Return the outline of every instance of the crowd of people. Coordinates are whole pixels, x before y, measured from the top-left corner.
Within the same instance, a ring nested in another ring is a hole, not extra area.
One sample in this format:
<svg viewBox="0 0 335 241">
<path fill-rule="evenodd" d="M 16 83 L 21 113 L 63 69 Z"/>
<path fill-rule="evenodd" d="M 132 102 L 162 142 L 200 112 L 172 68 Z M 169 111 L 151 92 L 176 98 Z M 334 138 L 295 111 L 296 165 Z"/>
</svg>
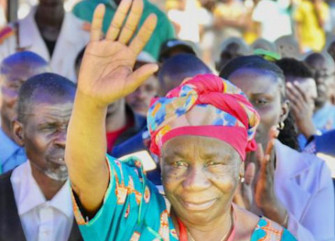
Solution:
<svg viewBox="0 0 335 241">
<path fill-rule="evenodd" d="M 83 0 L 78 2 L 70 13 L 64 10 L 64 0 L 40 0 L 25 18 L 9 24 L 0 31 L 1 120 L 0 141 L 0 241 L 139 241 L 159 240 L 202 241 L 335 241 L 335 191 L 330 168 L 319 155 L 325 155 L 335 162 L 335 38 L 332 38 L 335 3 L 321 0 L 278 1 L 268 0 L 253 1 L 175 0 L 160 1 L 138 0 Z"/>
</svg>

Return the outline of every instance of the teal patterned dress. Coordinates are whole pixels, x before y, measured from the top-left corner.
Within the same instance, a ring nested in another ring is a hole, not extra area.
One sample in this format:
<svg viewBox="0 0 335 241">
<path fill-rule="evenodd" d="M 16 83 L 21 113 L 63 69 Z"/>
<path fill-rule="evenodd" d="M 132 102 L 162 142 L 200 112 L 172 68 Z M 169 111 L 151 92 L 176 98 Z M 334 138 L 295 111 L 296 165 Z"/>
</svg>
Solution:
<svg viewBox="0 0 335 241">
<path fill-rule="evenodd" d="M 179 241 L 178 236 L 169 213 L 164 197 L 159 192 L 157 188 L 151 182 L 147 180 L 144 174 L 141 161 L 131 158 L 126 161 L 120 161 L 109 156 L 107 156 L 110 173 L 110 182 L 102 206 L 93 219 L 89 220 L 83 216 L 74 197 L 73 198 L 75 216 L 82 234 L 85 241 L 135 241 L 139 240 L 144 241 Z M 277 224 L 267 219 L 261 218 L 252 236 L 251 241 L 295 241 L 296 239 L 286 230 L 282 228 Z"/>
</svg>

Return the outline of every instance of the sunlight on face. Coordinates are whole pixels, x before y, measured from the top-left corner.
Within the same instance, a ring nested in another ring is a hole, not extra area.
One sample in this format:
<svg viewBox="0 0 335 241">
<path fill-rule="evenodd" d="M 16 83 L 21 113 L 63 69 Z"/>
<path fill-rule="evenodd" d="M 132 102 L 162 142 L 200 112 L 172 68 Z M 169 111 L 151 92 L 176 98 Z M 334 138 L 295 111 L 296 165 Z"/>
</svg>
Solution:
<svg viewBox="0 0 335 241">
<path fill-rule="evenodd" d="M 241 163 L 240 155 L 228 144 L 217 139 L 207 137 L 195 136 L 180 136 L 172 139 L 163 145 L 162 152 L 162 173 L 163 183 L 167 197 L 171 203 L 172 207 L 179 217 L 192 223 L 197 224 L 217 219 L 226 211 L 230 208 L 233 195 L 239 182 L 239 174 Z"/>
</svg>

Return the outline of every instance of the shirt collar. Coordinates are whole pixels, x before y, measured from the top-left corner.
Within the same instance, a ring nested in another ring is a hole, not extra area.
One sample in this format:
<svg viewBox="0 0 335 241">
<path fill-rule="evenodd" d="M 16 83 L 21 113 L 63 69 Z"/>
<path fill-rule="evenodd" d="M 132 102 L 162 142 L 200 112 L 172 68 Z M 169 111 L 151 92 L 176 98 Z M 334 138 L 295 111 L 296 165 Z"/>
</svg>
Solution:
<svg viewBox="0 0 335 241">
<path fill-rule="evenodd" d="M 0 138 L 1 142 L 0 149 L 0 165 L 3 165 L 7 159 L 9 159 L 18 149 L 23 148 L 18 145 L 11 139 L 5 134 L 2 128 L 0 128 Z"/>
<path fill-rule="evenodd" d="M 20 216 L 25 214 L 40 206 L 45 205 L 51 206 L 64 214 L 71 219 L 73 218 L 70 189 L 68 179 L 66 182 L 56 195 L 52 199 L 48 201 L 45 198 L 37 183 L 33 177 L 31 172 L 31 168 L 30 161 L 28 161 L 18 167 L 13 171 L 12 178 L 12 183 L 15 194 L 17 204 L 18 212 Z"/>
</svg>

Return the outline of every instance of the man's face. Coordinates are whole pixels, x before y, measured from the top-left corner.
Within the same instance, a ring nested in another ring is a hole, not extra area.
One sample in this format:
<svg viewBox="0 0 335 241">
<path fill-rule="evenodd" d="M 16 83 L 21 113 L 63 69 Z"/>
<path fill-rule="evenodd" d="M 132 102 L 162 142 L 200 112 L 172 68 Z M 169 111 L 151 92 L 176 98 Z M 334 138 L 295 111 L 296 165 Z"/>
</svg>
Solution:
<svg viewBox="0 0 335 241">
<path fill-rule="evenodd" d="M 55 101 L 44 102 L 35 101 L 32 105 L 28 114 L 23 124 L 23 128 L 24 144 L 27 156 L 31 163 L 32 169 L 38 172 L 41 172 L 50 178 L 57 181 L 63 181 L 67 179 L 68 174 L 64 159 L 66 136 L 67 129 L 73 105 L 73 100 L 61 100 Z"/>
<path fill-rule="evenodd" d="M 17 119 L 17 101 L 19 90 L 22 85 L 26 80 L 35 75 L 43 72 L 46 70 L 43 68 L 32 68 L 18 64 L 14 66 L 9 67 L 7 71 L 2 75 L 2 89 L 1 87 L 2 95 L 2 106 L 1 113 L 2 125 L 5 125 L 8 130 L 13 120 Z"/>
<path fill-rule="evenodd" d="M 327 60 L 323 58 L 319 57 L 319 58 L 310 59 L 307 63 L 311 68 L 311 70 L 313 73 L 317 88 L 317 97 L 315 101 L 315 106 L 320 108 L 321 107 L 326 103 L 330 95 L 330 89 L 329 85 L 333 82 L 335 77 L 334 74 L 335 74 L 333 68 L 332 68 L 330 63 L 327 63 Z"/>
<path fill-rule="evenodd" d="M 241 161 L 238 153 L 231 146 L 224 142 L 213 138 L 198 136 L 179 136 L 170 140 L 163 145 L 161 158 L 162 180 L 166 195 L 178 217 L 184 222 L 198 225 L 205 223 L 214 223 L 222 218 L 223 214 L 231 209 L 231 202 L 239 181 L 239 175 L 241 171 Z"/>
<path fill-rule="evenodd" d="M 152 76 L 147 80 L 136 90 L 125 98 L 128 104 L 134 111 L 135 112 L 141 115 L 146 116 L 150 105 L 151 99 L 155 97 L 157 95 L 158 91 L 158 81 L 156 77 Z"/>
</svg>

